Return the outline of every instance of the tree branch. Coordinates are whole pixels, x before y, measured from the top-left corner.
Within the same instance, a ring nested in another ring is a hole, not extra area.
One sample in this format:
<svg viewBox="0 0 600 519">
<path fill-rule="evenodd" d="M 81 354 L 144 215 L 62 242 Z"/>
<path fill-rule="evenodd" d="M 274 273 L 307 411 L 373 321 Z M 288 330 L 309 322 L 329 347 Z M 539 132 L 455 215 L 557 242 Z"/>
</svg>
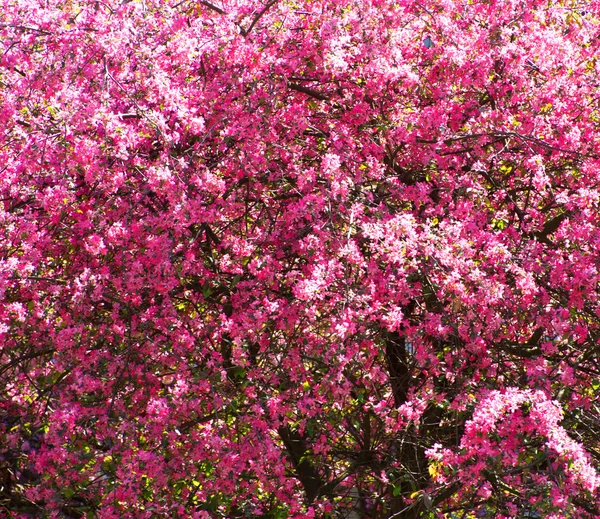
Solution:
<svg viewBox="0 0 600 519">
<path fill-rule="evenodd" d="M 251 23 L 248 29 L 241 29 L 241 32 L 244 37 L 248 35 L 252 30 L 256 24 L 260 19 L 272 6 L 276 4 L 278 0 L 271 0 L 254 18 Z"/>
<path fill-rule="evenodd" d="M 311 503 L 320 495 L 321 488 L 325 487 L 325 483 L 316 471 L 310 460 L 307 458 L 308 449 L 304 440 L 298 432 L 293 430 L 288 426 L 282 426 L 277 430 L 286 448 L 289 457 L 295 469 L 296 476 L 304 488 L 308 502 Z"/>
<path fill-rule="evenodd" d="M 225 15 L 226 13 L 224 10 L 207 1 L 208 0 L 199 0 L 199 3 L 204 6 L 218 13 L 218 14 Z"/>
<path fill-rule="evenodd" d="M 288 83 L 288 87 L 293 90 L 303 93 L 318 100 L 325 101 L 329 101 L 329 96 L 321 93 L 313 89 L 299 84 L 293 83 Z"/>
</svg>

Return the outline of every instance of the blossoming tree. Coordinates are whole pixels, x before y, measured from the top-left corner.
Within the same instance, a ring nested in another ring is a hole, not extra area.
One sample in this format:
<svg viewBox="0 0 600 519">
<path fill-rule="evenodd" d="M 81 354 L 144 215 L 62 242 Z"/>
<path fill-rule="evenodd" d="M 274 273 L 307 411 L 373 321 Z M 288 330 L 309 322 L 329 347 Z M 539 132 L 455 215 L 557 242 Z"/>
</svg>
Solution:
<svg viewBox="0 0 600 519">
<path fill-rule="evenodd" d="M 269 0 L 2 0 L 0 16 L 0 516 L 8 518 L 345 518 L 598 518 L 600 443 L 600 173 L 600 4 L 594 0 Z"/>
</svg>

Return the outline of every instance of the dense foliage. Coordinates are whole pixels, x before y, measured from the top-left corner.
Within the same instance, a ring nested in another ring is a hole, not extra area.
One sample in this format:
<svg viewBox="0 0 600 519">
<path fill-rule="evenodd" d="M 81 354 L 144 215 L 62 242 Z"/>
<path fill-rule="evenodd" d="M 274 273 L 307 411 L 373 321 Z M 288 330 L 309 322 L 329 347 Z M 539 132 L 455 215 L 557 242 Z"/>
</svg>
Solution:
<svg viewBox="0 0 600 519">
<path fill-rule="evenodd" d="M 0 512 L 1 518 L 345 518 L 500 518 L 505 517 L 600 518 L 600 300 L 600 4 L 594 0 L 213 0 L 3 0 L 0 10 Z"/>
</svg>

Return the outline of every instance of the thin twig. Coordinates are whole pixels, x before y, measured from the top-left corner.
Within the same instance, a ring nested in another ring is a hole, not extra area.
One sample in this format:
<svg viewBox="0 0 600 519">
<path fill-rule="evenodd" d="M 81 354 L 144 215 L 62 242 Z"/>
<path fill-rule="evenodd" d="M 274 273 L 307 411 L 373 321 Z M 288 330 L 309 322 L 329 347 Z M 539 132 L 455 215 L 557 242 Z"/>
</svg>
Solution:
<svg viewBox="0 0 600 519">
<path fill-rule="evenodd" d="M 52 35 L 52 33 L 38 28 L 20 25 L 5 24 L 1 24 L 0 27 L 5 28 L 10 28 L 17 29 L 23 31 L 29 31 L 36 32 L 42 35 L 47 36 Z"/>
<path fill-rule="evenodd" d="M 29 276 L 25 277 L 12 277 L 8 279 L 11 281 L 46 281 L 66 285 L 67 281 L 62 279 L 56 278 L 37 276 Z"/>
</svg>

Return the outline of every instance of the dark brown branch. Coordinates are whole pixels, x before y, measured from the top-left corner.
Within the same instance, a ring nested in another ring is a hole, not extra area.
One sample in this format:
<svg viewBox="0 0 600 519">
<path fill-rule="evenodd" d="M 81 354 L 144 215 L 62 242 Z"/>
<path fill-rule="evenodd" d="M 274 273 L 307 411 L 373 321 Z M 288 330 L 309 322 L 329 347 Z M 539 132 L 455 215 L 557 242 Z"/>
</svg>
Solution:
<svg viewBox="0 0 600 519">
<path fill-rule="evenodd" d="M 456 142 L 482 138 L 506 140 L 512 138 L 528 143 L 536 145 L 550 151 L 555 151 L 572 155 L 579 157 L 596 157 L 595 154 L 582 153 L 577 151 L 558 147 L 550 144 L 544 140 L 515 132 L 491 132 L 489 133 L 476 133 L 443 139 L 444 144 L 448 146 Z M 439 139 L 433 139 L 417 138 L 416 141 L 423 144 L 435 144 L 439 142 Z"/>
<path fill-rule="evenodd" d="M 396 332 L 391 332 L 385 339 L 385 350 L 387 367 L 395 406 L 399 407 L 407 401 L 407 396 L 411 381 L 410 373 L 407 364 L 407 353 L 405 345 L 405 338 Z"/>
<path fill-rule="evenodd" d="M 432 499 L 432 507 L 435 508 L 436 506 L 452 496 L 463 486 L 459 483 L 454 483 L 444 489 Z"/>
<path fill-rule="evenodd" d="M 35 276 L 29 276 L 25 277 L 12 277 L 8 279 L 11 281 L 45 281 L 53 283 L 61 284 L 66 285 L 67 281 L 62 279 L 49 277 Z"/>
<path fill-rule="evenodd" d="M 300 434 L 288 426 L 283 426 L 278 429 L 279 435 L 285 446 L 288 455 L 294 467 L 296 476 L 304 488 L 308 502 L 312 503 L 321 493 L 322 488 L 325 487 L 325 483 L 319 475 L 311 462 L 307 457 L 308 449 L 304 440 Z"/>
<path fill-rule="evenodd" d="M 41 35 L 46 36 L 52 35 L 52 33 L 35 27 L 31 27 L 22 25 L 4 24 L 1 24 L 0 27 L 5 28 L 11 28 L 23 31 L 35 32 Z"/>
<path fill-rule="evenodd" d="M 140 114 L 136 113 L 121 113 L 116 115 L 121 119 L 140 119 L 142 116 Z"/>
<path fill-rule="evenodd" d="M 533 234 L 535 238 L 539 241 L 544 243 L 548 245 L 554 245 L 548 238 L 549 235 L 556 231 L 562 222 L 569 217 L 570 213 L 569 211 L 565 211 L 547 221 L 544 225 L 541 231 L 537 232 Z"/>
<path fill-rule="evenodd" d="M 326 95 L 311 88 L 306 87 L 302 85 L 294 83 L 288 83 L 289 88 L 298 92 L 303 93 L 309 96 L 322 101 L 328 101 L 330 97 Z"/>
<path fill-rule="evenodd" d="M 204 6 L 218 13 L 218 14 L 225 15 L 226 13 L 224 10 L 207 1 L 208 0 L 199 0 L 199 3 Z"/>
<path fill-rule="evenodd" d="M 600 514 L 600 509 L 598 506 L 588 503 L 585 501 L 576 497 L 573 497 L 573 503 L 587 511 L 589 513 L 596 517 Z"/>
<path fill-rule="evenodd" d="M 252 30 L 256 24 L 260 19 L 272 6 L 276 4 L 278 0 L 271 0 L 254 18 L 251 23 L 248 29 L 242 29 L 242 34 L 243 36 L 247 36 Z"/>
<path fill-rule="evenodd" d="M 320 80 L 317 78 L 306 77 L 296 76 L 291 76 L 289 79 L 293 81 L 300 81 L 313 82 L 317 82 Z"/>
<path fill-rule="evenodd" d="M 3 366 L 0 370 L 0 375 L 2 375 L 23 361 L 30 360 L 54 353 L 57 349 L 51 348 L 39 351 L 38 351 L 23 355 L 17 358 L 12 360 Z"/>
<path fill-rule="evenodd" d="M 216 246 L 220 245 L 221 241 L 208 224 L 204 223 L 200 225 L 204 230 L 206 235 L 207 243 L 210 239 Z"/>
</svg>

